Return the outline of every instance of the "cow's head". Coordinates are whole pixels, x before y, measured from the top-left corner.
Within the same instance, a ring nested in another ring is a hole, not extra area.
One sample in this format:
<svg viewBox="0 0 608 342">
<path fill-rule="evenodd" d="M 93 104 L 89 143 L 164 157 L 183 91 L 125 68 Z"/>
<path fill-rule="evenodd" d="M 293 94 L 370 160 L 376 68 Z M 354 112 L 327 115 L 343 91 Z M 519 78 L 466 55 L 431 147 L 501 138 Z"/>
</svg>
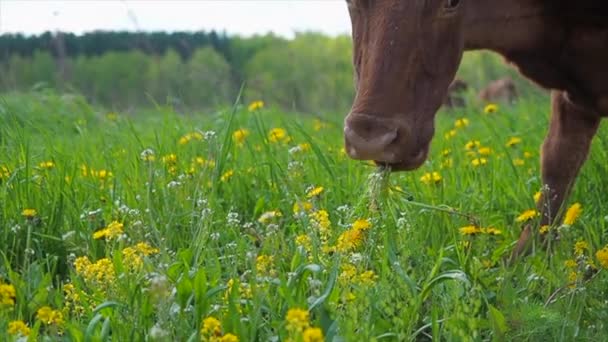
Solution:
<svg viewBox="0 0 608 342">
<path fill-rule="evenodd" d="M 462 19 L 465 0 L 347 0 L 351 18 L 356 78 L 356 96 L 350 113 L 345 120 L 345 149 L 351 158 L 365 160 L 374 160 L 379 164 L 390 165 L 393 170 L 411 170 L 419 167 L 426 159 L 434 130 L 434 116 L 446 95 L 447 89 L 455 74 L 463 53 L 463 36 Z"/>
</svg>

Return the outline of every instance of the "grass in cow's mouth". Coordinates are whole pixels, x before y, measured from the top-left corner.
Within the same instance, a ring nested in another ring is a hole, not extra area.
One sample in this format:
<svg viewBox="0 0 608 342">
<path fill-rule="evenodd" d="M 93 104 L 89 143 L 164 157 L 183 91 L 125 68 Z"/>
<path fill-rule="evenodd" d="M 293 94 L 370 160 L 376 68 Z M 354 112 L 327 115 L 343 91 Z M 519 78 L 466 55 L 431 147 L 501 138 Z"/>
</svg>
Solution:
<svg viewBox="0 0 608 342">
<path fill-rule="evenodd" d="M 0 103 L 0 249 L 4 258 L 0 271 L 0 340 L 16 340 L 21 335 L 50 340 L 207 340 L 321 340 L 414 340 L 440 336 L 447 340 L 607 340 L 605 301 L 608 261 L 608 222 L 604 208 L 607 127 L 603 127 L 575 189 L 565 221 L 540 231 L 545 234 L 560 230 L 552 255 L 540 252 L 508 268 L 503 263 L 523 225 L 539 220 L 533 212 L 517 223 L 518 217 L 535 206 L 533 196 L 540 188 L 537 150 L 546 128 L 546 103 L 524 102 L 483 115 L 483 108 L 468 107 L 465 116 L 439 113 L 436 136 L 427 162 L 417 171 L 392 173 L 385 167 L 370 172 L 368 165 L 349 160 L 342 148 L 342 127 L 301 117 L 296 119 L 257 104 L 232 111 L 184 116 L 162 108 L 143 115 L 105 115 L 82 99 L 41 93 L 11 96 Z"/>
</svg>

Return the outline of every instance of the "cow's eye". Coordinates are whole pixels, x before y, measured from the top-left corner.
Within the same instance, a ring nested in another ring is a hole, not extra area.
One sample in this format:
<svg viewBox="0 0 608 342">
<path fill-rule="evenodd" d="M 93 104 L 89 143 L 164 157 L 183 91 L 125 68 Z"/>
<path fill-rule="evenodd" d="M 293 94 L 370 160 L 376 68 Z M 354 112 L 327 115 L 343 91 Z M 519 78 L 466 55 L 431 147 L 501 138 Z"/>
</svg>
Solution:
<svg viewBox="0 0 608 342">
<path fill-rule="evenodd" d="M 457 8 L 461 2 L 460 0 L 445 0 L 445 6 L 444 4 L 445 9 L 449 10 L 453 10 Z"/>
</svg>

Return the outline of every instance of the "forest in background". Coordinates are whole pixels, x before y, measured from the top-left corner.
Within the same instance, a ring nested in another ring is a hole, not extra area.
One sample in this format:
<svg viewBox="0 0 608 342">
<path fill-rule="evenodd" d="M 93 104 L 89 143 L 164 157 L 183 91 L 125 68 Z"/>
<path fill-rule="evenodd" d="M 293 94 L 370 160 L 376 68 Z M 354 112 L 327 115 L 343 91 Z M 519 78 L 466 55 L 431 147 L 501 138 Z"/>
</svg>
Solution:
<svg viewBox="0 0 608 342">
<path fill-rule="evenodd" d="M 291 40 L 270 34 L 245 38 L 214 32 L 109 32 L 99 31 L 78 36 L 70 33 L 50 32 L 35 36 L 12 34 L 0 35 L 0 93 L 50 88 L 65 92 L 81 93 L 94 103 L 111 109 L 122 110 L 144 106 L 169 105 L 179 110 L 210 109 L 233 103 L 244 84 L 243 101 L 263 100 L 270 105 L 291 111 L 314 113 L 325 112 L 342 112 L 349 107 L 354 93 L 351 57 L 351 39 L 347 36 L 330 37 L 314 32 L 299 33 Z M 466 53 L 458 75 L 465 80 L 476 90 L 489 81 L 507 75 L 512 76 L 527 93 L 538 94 L 526 81 L 517 76 L 515 71 L 504 64 L 501 57 L 487 52 Z"/>
</svg>

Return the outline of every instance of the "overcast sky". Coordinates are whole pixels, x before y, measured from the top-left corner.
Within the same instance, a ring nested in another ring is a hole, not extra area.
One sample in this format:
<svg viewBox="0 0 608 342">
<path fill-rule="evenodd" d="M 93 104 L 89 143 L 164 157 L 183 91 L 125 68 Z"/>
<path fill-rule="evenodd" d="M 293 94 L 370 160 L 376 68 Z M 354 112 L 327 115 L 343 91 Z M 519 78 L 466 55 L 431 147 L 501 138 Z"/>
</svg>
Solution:
<svg viewBox="0 0 608 342">
<path fill-rule="evenodd" d="M 296 31 L 314 30 L 333 35 L 350 32 L 350 24 L 344 0 L 192 0 L 188 1 L 164 0 L 125 0 L 121 1 L 109 0 L 0 0 L 0 33 L 15 32 L 35 34 L 50 30 L 58 30 L 79 33 L 100 29 L 107 30 L 164 30 L 168 31 L 189 30 L 215 30 L 244 35 L 272 32 L 289 37 Z"/>
</svg>

